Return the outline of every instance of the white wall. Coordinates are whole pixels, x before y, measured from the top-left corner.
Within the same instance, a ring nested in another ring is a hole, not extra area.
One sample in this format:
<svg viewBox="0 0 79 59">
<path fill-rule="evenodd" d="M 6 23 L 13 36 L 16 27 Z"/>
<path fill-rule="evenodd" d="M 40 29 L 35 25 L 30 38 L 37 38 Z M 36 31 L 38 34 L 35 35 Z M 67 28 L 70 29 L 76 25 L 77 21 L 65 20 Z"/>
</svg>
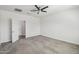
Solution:
<svg viewBox="0 0 79 59">
<path fill-rule="evenodd" d="M 0 18 L 1 16 L 0 21 L 0 33 L 1 33 L 0 37 L 0 41 L 1 43 L 4 42 L 10 41 L 10 37 L 8 36 L 10 36 L 10 32 L 8 31 L 10 31 L 9 26 L 9 20 L 7 20 L 7 18 L 7 14 L 6 13 L 3 15 L 2 12 L 0 10 Z M 6 16 L 4 16 L 4 15 L 6 15 Z"/>
<path fill-rule="evenodd" d="M 29 20 L 26 20 L 26 37 L 32 37 L 30 36 L 40 35 L 40 19 L 31 17 L 26 18 Z"/>
<path fill-rule="evenodd" d="M 25 20 L 26 22 L 26 37 L 32 37 L 30 36 L 40 35 L 40 23 L 38 18 L 32 16 L 26 15 L 22 15 L 11 12 L 0 10 L 0 42 L 2 43 L 3 42 L 7 42 L 11 40 L 10 37 L 10 32 L 9 25 L 9 21 L 10 19 L 15 20 Z M 20 32 L 20 34 L 21 34 L 21 33 Z"/>
<path fill-rule="evenodd" d="M 54 38 L 60 40 L 69 42 L 77 44 L 79 44 L 79 9 L 75 8 L 76 9 L 72 9 L 66 10 L 56 13 L 53 14 L 48 16 L 41 19 L 41 34 L 48 37 Z"/>
</svg>

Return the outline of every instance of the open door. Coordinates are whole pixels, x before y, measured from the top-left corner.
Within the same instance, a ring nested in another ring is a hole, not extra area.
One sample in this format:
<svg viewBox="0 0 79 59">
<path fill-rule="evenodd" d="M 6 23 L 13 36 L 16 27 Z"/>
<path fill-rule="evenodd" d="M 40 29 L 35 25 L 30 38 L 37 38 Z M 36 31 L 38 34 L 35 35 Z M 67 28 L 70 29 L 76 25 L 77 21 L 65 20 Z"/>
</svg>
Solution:
<svg viewBox="0 0 79 59">
<path fill-rule="evenodd" d="M 20 25 L 20 20 L 12 20 L 12 43 L 13 43 L 18 40 L 19 40 L 20 31 L 20 27 L 19 23 Z"/>
</svg>

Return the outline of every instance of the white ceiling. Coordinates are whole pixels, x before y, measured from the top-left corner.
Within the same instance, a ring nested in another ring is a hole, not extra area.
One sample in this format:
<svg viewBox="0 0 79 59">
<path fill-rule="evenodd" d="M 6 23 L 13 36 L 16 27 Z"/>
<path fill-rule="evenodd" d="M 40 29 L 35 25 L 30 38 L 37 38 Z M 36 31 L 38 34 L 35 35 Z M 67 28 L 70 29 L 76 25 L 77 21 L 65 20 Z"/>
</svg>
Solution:
<svg viewBox="0 0 79 59">
<path fill-rule="evenodd" d="M 73 7 L 75 6 L 69 5 L 47 5 L 50 7 L 44 10 L 48 11 L 46 12 L 48 13 L 41 12 L 38 14 L 35 12 L 30 12 L 30 10 L 35 9 L 37 9 L 33 6 L 35 5 L 0 5 L 0 9 L 9 11 L 18 13 L 25 14 L 25 15 L 28 14 L 33 16 L 37 16 L 40 17 L 48 15 L 56 12 L 68 9 Z M 15 8 L 22 9 L 22 12 L 18 12 L 14 11 Z M 41 6 L 46 6 L 44 5 L 38 5 Z"/>
</svg>

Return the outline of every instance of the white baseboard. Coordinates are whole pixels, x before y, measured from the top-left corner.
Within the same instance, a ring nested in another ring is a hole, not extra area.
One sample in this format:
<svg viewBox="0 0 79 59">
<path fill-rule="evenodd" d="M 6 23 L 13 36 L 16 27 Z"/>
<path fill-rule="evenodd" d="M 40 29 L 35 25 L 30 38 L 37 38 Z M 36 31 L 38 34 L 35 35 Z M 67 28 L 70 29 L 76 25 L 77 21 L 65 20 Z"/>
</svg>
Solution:
<svg viewBox="0 0 79 59">
<path fill-rule="evenodd" d="M 45 36 L 51 38 L 62 41 L 74 44 L 79 45 L 79 43 L 71 41 L 66 40 L 62 40 L 58 38 L 50 37 L 52 36 L 43 35 L 41 36 Z"/>
</svg>

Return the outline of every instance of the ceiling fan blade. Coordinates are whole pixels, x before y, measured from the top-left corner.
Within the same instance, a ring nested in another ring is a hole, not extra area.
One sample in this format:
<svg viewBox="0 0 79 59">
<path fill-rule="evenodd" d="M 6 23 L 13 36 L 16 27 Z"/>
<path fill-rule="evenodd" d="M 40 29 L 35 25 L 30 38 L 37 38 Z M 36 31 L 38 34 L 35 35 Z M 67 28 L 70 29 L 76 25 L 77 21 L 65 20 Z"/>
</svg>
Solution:
<svg viewBox="0 0 79 59">
<path fill-rule="evenodd" d="M 46 11 L 41 11 L 44 12 L 48 12 Z"/>
<path fill-rule="evenodd" d="M 38 6 L 36 4 L 35 7 L 39 10 L 40 10 Z"/>
<path fill-rule="evenodd" d="M 32 12 L 39 11 L 37 10 L 29 10 Z"/>
<path fill-rule="evenodd" d="M 47 6 L 41 9 L 42 12 L 43 10 L 49 7 Z"/>
</svg>

